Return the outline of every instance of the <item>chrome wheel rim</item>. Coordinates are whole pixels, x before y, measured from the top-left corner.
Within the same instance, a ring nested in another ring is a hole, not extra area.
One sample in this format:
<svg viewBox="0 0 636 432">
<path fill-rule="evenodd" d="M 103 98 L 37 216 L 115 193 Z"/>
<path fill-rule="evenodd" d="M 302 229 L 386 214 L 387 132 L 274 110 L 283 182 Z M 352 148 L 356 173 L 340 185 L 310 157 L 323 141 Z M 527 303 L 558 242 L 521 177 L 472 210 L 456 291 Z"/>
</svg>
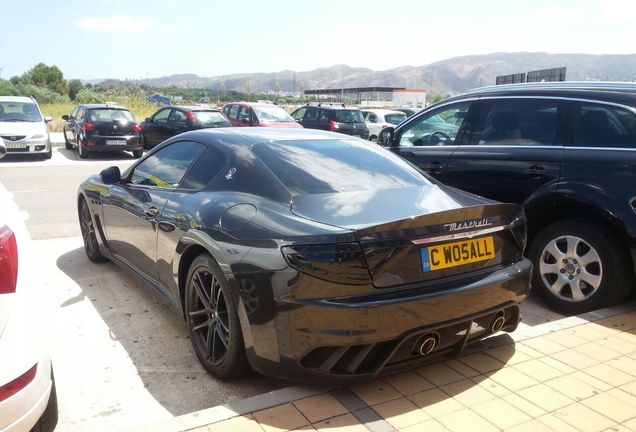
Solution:
<svg viewBox="0 0 636 432">
<path fill-rule="evenodd" d="M 603 266 L 599 253 L 590 243 L 579 237 L 571 235 L 566 235 L 555 238 L 546 244 L 540 257 L 539 270 L 543 282 L 553 295 L 568 302 L 578 302 L 585 301 L 597 292 L 601 284 L 603 273 Z"/>
<path fill-rule="evenodd" d="M 205 359 L 208 363 L 214 366 L 220 365 L 224 360 L 228 347 L 230 335 L 228 310 L 226 300 L 218 280 L 214 276 L 207 268 L 199 268 L 194 272 L 190 281 L 191 287 L 188 300 L 188 307 L 189 323 L 195 348 Z"/>
</svg>

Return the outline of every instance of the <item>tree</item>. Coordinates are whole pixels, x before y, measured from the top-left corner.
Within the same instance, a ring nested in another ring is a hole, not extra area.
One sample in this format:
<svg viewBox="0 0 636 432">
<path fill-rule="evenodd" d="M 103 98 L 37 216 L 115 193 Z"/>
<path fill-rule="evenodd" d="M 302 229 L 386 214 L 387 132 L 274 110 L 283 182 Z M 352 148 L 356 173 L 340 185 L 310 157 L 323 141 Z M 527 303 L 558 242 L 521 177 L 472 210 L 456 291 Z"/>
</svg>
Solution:
<svg viewBox="0 0 636 432">
<path fill-rule="evenodd" d="M 95 92 L 88 89 L 84 88 L 77 93 L 76 98 L 76 102 L 81 103 L 105 103 L 105 97 L 101 94 Z"/>
<path fill-rule="evenodd" d="M 246 92 L 248 96 L 251 96 L 252 92 L 252 82 L 251 80 L 247 80 L 245 83 L 244 87 L 245 89 L 245 94 Z"/>
<path fill-rule="evenodd" d="M 21 76 L 21 81 L 26 84 L 30 84 L 51 90 L 60 94 L 60 95 L 64 95 L 68 94 L 68 84 L 63 75 L 62 71 L 56 66 L 49 66 L 43 63 L 39 63 Z"/>
<path fill-rule="evenodd" d="M 276 93 L 277 91 L 277 96 L 280 96 L 281 90 L 281 85 L 280 81 L 277 80 L 275 83 Z"/>
<path fill-rule="evenodd" d="M 85 87 L 79 79 L 74 79 L 69 81 L 68 82 L 68 95 L 70 99 L 74 101 L 76 97 L 76 95 Z"/>
</svg>

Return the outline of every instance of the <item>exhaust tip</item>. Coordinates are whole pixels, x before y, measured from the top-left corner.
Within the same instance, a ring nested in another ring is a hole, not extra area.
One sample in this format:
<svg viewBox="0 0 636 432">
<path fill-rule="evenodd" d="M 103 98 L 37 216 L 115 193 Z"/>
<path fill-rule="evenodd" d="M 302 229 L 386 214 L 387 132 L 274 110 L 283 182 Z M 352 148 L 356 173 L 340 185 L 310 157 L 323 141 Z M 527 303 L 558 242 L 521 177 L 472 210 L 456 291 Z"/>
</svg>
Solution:
<svg viewBox="0 0 636 432">
<path fill-rule="evenodd" d="M 501 330 L 504 326 L 506 321 L 504 316 L 503 313 L 501 313 L 497 315 L 497 316 L 493 321 L 491 325 L 491 331 L 493 332 L 497 332 Z"/>
<path fill-rule="evenodd" d="M 418 346 L 419 346 L 418 351 L 421 356 L 426 356 L 434 350 L 437 345 L 438 341 L 436 336 L 432 334 L 428 334 L 419 339 Z"/>
</svg>

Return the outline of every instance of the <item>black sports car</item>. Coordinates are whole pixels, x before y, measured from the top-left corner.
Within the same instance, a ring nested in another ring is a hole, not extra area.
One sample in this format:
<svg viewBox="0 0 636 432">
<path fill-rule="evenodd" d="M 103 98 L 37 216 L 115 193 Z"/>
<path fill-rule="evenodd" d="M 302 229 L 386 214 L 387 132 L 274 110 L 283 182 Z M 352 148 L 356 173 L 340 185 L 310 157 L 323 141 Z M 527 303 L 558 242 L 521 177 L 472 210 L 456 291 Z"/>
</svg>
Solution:
<svg viewBox="0 0 636 432">
<path fill-rule="evenodd" d="M 519 303 L 527 294 L 532 264 L 522 256 L 525 240 L 525 219 L 520 206 L 494 202 L 439 184 L 393 153 L 355 137 L 314 130 L 261 128 L 198 130 L 165 141 L 120 175 L 118 167 L 110 167 L 80 185 L 77 204 L 86 253 L 91 261 L 111 260 L 132 271 L 175 304 L 187 322 L 197 357 L 212 375 L 226 380 L 241 375 L 250 367 L 264 374 L 290 379 L 319 376 L 340 380 L 367 378 L 386 371 L 410 367 L 438 354 L 458 354 L 466 344 L 500 330 L 513 331 L 519 322 Z"/>
</svg>

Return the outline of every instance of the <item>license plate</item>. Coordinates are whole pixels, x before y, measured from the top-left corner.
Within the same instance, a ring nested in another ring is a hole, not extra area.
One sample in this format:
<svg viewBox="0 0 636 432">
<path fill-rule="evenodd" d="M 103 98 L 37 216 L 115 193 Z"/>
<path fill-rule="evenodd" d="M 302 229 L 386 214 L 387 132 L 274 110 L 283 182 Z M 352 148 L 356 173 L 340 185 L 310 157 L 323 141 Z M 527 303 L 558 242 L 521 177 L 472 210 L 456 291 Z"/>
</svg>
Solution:
<svg viewBox="0 0 636 432">
<path fill-rule="evenodd" d="M 5 140 L 5 147 L 8 149 L 27 149 L 28 147 L 25 143 L 13 142 L 6 142 Z"/>
<path fill-rule="evenodd" d="M 438 270 L 473 263 L 490 259 L 495 257 L 494 241 L 492 236 L 488 236 L 479 238 L 453 242 L 422 248 L 421 253 L 422 268 L 424 272 Z"/>
<path fill-rule="evenodd" d="M 128 141 L 124 140 L 107 140 L 105 141 L 106 145 L 126 145 Z"/>
</svg>

